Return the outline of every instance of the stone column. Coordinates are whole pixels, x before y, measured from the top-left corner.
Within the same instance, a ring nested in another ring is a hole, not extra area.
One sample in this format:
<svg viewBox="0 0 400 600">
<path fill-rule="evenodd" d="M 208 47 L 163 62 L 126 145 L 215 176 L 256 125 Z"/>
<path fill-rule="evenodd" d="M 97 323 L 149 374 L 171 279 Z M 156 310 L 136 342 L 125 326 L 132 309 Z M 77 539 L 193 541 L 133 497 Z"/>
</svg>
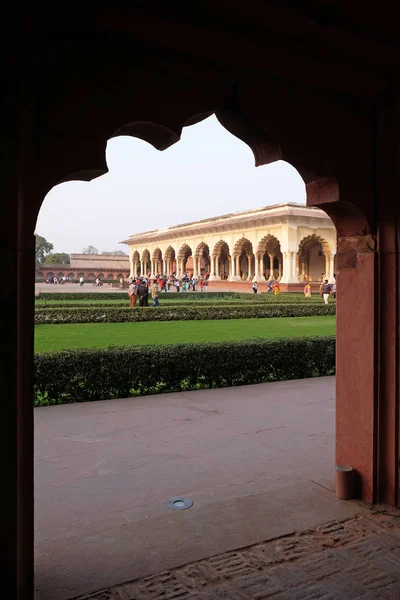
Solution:
<svg viewBox="0 0 400 600">
<path fill-rule="evenodd" d="M 283 259 L 283 272 L 281 280 L 282 283 L 298 283 L 298 281 L 294 274 L 296 265 L 296 252 L 285 251 L 282 253 Z"/>
<path fill-rule="evenodd" d="M 278 259 L 279 263 L 278 270 L 278 278 L 280 282 L 282 275 L 282 257 L 279 257 Z"/>
<path fill-rule="evenodd" d="M 215 273 L 217 278 L 219 279 L 220 277 L 220 258 L 219 256 L 215 256 L 214 258 L 215 262 Z"/>
<path fill-rule="evenodd" d="M 274 278 L 273 263 L 274 257 L 272 254 L 268 254 L 269 258 L 270 265 L 269 268 L 269 274 L 268 281 L 273 280 Z"/>
<path fill-rule="evenodd" d="M 241 273 L 240 275 L 241 270 L 240 267 L 240 263 L 241 255 L 237 255 L 236 258 L 236 276 L 240 281 L 241 277 Z"/>
<path fill-rule="evenodd" d="M 334 256 L 332 255 L 330 256 L 329 265 L 328 278 L 330 283 L 334 283 Z"/>
<path fill-rule="evenodd" d="M 236 261 L 237 257 L 236 256 L 232 256 L 231 259 L 230 272 L 229 281 L 234 281 L 239 279 L 239 278 L 236 271 L 237 259 Z"/>
<path fill-rule="evenodd" d="M 248 280 L 251 280 L 253 278 L 252 275 L 252 256 L 250 255 L 247 256 L 248 262 Z"/>
<path fill-rule="evenodd" d="M 325 254 L 325 269 L 324 278 L 329 279 L 330 267 L 330 256 L 329 254 Z"/>
</svg>

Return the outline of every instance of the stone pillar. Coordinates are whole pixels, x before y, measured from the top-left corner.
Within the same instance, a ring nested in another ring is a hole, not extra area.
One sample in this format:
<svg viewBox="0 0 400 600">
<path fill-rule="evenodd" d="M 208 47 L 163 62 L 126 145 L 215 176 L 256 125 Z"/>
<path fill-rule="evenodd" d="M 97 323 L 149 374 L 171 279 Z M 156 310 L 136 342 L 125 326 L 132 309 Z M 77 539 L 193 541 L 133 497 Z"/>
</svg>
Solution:
<svg viewBox="0 0 400 600">
<path fill-rule="evenodd" d="M 334 256 L 332 255 L 330 256 L 329 265 L 328 278 L 330 283 L 334 283 Z"/>
<path fill-rule="evenodd" d="M 252 257 L 251 255 L 247 255 L 248 268 L 247 266 L 248 275 L 247 280 L 251 280 L 252 278 Z"/>
<path fill-rule="evenodd" d="M 278 278 L 280 282 L 282 275 L 282 258 L 281 255 L 278 259 L 279 263 L 278 270 Z"/>
<path fill-rule="evenodd" d="M 220 258 L 219 256 L 215 256 L 214 258 L 215 262 L 215 274 L 218 279 L 220 279 Z"/>
<path fill-rule="evenodd" d="M 231 259 L 231 267 L 230 271 L 229 281 L 234 281 L 239 279 L 236 269 L 237 263 L 237 258 L 236 256 L 232 256 Z"/>
<path fill-rule="evenodd" d="M 236 258 L 236 276 L 240 281 L 241 277 L 241 270 L 240 265 L 241 259 L 241 255 L 237 255 Z"/>
<path fill-rule="evenodd" d="M 324 278 L 328 279 L 329 281 L 330 265 L 330 255 L 326 253 L 325 256 L 325 269 Z"/>
<path fill-rule="evenodd" d="M 272 254 L 268 254 L 269 258 L 269 274 L 268 281 L 272 280 L 274 279 L 273 264 L 274 257 Z"/>
<path fill-rule="evenodd" d="M 282 283 L 298 283 L 298 281 L 294 274 L 296 266 L 296 252 L 285 251 L 282 253 L 283 259 L 283 272 L 281 280 Z"/>
</svg>

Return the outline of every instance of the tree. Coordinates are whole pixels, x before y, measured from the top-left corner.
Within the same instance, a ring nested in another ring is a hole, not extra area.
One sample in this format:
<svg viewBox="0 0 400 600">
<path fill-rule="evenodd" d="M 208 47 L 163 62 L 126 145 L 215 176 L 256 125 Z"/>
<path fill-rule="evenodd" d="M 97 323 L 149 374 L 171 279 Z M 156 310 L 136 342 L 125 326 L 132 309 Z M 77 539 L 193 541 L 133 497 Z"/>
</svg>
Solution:
<svg viewBox="0 0 400 600">
<path fill-rule="evenodd" d="M 126 253 L 120 250 L 115 250 L 110 252 L 108 251 L 104 251 L 100 254 L 105 255 L 124 256 L 128 256 Z"/>
<path fill-rule="evenodd" d="M 91 245 L 87 246 L 89 247 L 83 249 L 82 252 L 83 254 L 87 254 L 94 255 L 99 254 L 99 250 L 95 247 Z"/>
<path fill-rule="evenodd" d="M 44 237 L 35 234 L 35 258 L 37 266 L 41 265 L 45 261 L 46 257 L 53 249 L 53 244 L 49 243 Z"/>
<path fill-rule="evenodd" d="M 50 253 L 45 259 L 45 264 L 70 264 L 70 255 L 66 253 Z"/>
</svg>

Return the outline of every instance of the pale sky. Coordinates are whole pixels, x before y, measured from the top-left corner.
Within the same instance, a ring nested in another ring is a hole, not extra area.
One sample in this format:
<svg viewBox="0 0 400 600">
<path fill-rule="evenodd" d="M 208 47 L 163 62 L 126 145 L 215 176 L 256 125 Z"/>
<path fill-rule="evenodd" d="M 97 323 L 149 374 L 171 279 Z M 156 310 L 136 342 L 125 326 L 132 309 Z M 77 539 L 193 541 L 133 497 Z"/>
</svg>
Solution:
<svg viewBox="0 0 400 600">
<path fill-rule="evenodd" d="M 112 139 L 107 143 L 106 156 L 109 173 L 90 182 L 70 182 L 58 185 L 46 196 L 39 215 L 36 231 L 54 245 L 54 252 L 81 252 L 84 247 L 92 245 L 103 251 L 122 250 L 128 252 L 128 246 L 118 244 L 131 234 L 230 213 L 262 207 L 273 204 L 289 202 L 305 203 L 305 187 L 302 179 L 292 166 L 282 161 L 255 168 L 253 155 L 249 147 L 226 131 L 213 116 L 198 124 L 184 129 L 181 140 L 162 153 L 140 139 L 125 136 Z"/>
</svg>

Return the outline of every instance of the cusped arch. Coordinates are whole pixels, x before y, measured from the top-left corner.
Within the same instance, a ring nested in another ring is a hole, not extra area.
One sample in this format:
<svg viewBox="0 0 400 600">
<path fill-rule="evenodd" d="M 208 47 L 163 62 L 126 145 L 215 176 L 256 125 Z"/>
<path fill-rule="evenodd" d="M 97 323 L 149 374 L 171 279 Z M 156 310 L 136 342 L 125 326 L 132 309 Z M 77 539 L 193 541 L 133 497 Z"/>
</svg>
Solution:
<svg viewBox="0 0 400 600">
<path fill-rule="evenodd" d="M 248 239 L 243 237 L 235 243 L 233 254 L 236 256 L 243 254 L 245 254 L 249 256 L 253 255 L 253 248 L 252 244 Z"/>
<path fill-rule="evenodd" d="M 104 279 L 104 273 L 100 273 L 96 276 L 100 279 Z"/>
<path fill-rule="evenodd" d="M 85 276 L 83 272 L 81 272 L 77 274 L 77 278 L 79 279 L 81 278 L 85 278 Z"/>
<path fill-rule="evenodd" d="M 75 279 L 75 274 L 72 272 L 71 271 L 68 275 L 69 278 L 71 279 Z"/>
<path fill-rule="evenodd" d="M 301 240 L 299 245 L 298 254 L 301 255 L 308 254 L 311 248 L 320 245 L 325 256 L 331 257 L 332 253 L 331 249 L 327 241 L 323 238 L 314 233 L 309 235 L 305 237 Z"/>
<path fill-rule="evenodd" d="M 164 253 L 165 258 L 169 260 L 174 260 L 176 257 L 176 253 L 174 248 L 171 245 L 167 247 Z"/>
<path fill-rule="evenodd" d="M 114 275 L 113 273 L 109 273 L 107 276 L 108 281 L 109 280 L 113 280 L 114 279 Z"/>
<path fill-rule="evenodd" d="M 280 241 L 274 235 L 268 234 L 261 239 L 258 245 L 257 252 L 260 254 L 264 254 L 266 253 L 274 255 L 279 255 L 281 252 L 281 248 Z"/>
<path fill-rule="evenodd" d="M 144 249 L 146 250 L 143 250 L 141 260 L 146 262 L 150 261 L 150 253 L 148 249 Z"/>
<path fill-rule="evenodd" d="M 192 250 L 188 244 L 183 244 L 180 249 L 178 253 L 178 258 L 181 259 L 186 259 L 190 256 L 192 255 Z"/>
<path fill-rule="evenodd" d="M 138 251 L 136 250 L 135 250 L 132 255 L 132 260 L 137 261 L 141 260 L 140 259 L 140 255 Z"/>
<path fill-rule="evenodd" d="M 220 256 L 224 255 L 228 257 L 230 256 L 230 251 L 229 246 L 227 242 L 223 240 L 221 240 L 215 244 L 212 255 L 215 256 Z"/>
<path fill-rule="evenodd" d="M 60 272 L 57 274 L 57 278 L 59 279 L 64 277 L 64 272 Z"/>
<path fill-rule="evenodd" d="M 155 249 L 154 249 L 152 257 L 153 260 L 162 260 L 162 252 L 160 248 L 158 247 Z"/>
<path fill-rule="evenodd" d="M 201 242 L 197 247 L 195 252 L 195 256 L 198 257 L 204 256 L 205 255 L 209 256 L 210 252 L 209 247 L 205 242 Z"/>
<path fill-rule="evenodd" d="M 88 280 L 94 280 L 95 278 L 95 277 L 94 273 L 89 273 L 87 277 Z"/>
<path fill-rule="evenodd" d="M 54 278 L 54 273 L 50 271 L 50 272 L 47 273 L 47 278 L 50 279 Z"/>
</svg>

